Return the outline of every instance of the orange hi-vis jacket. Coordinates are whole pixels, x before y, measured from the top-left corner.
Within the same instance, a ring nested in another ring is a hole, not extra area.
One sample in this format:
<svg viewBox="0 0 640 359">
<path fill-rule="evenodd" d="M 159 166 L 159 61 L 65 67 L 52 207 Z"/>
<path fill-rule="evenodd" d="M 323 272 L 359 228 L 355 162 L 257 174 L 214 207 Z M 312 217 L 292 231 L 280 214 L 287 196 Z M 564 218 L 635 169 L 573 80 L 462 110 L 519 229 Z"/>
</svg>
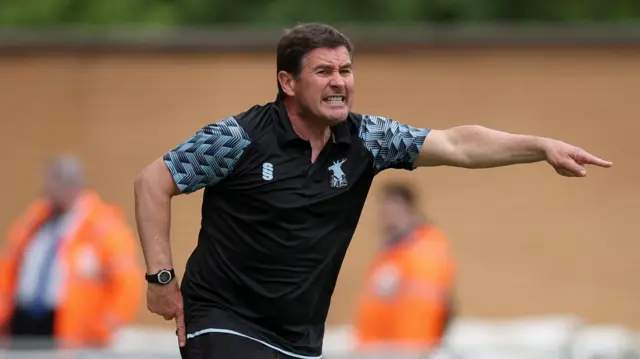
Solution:
<svg viewBox="0 0 640 359">
<path fill-rule="evenodd" d="M 454 267 L 447 239 L 443 233 L 432 225 L 421 225 L 391 247 L 381 252 L 371 265 L 366 277 L 364 291 L 361 296 L 355 323 L 355 332 L 359 350 L 368 350 L 383 349 L 428 351 L 435 348 L 440 343 L 447 320 L 449 303 L 454 281 Z"/>
<path fill-rule="evenodd" d="M 121 212 L 114 206 L 104 203 L 96 193 L 87 191 L 79 198 L 78 211 L 66 232 L 59 253 L 63 268 L 64 276 L 61 302 L 55 310 L 54 323 L 54 337 L 61 347 L 101 347 L 109 344 L 113 333 L 119 326 L 133 321 L 142 303 L 143 270 L 137 261 L 136 241 Z M 17 219 L 9 231 L 6 248 L 0 259 L 0 325 L 6 328 L 15 308 L 14 300 L 22 256 L 26 246 L 50 214 L 51 207 L 45 200 L 38 200 L 30 206 L 22 217 Z"/>
</svg>

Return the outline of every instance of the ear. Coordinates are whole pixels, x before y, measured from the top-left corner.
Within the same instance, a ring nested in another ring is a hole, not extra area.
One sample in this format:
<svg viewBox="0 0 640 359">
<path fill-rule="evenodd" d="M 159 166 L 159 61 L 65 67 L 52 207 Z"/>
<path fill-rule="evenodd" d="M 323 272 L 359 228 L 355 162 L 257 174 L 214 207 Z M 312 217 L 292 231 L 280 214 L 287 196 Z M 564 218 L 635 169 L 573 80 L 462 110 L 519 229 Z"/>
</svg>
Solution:
<svg viewBox="0 0 640 359">
<path fill-rule="evenodd" d="M 294 96 L 295 92 L 295 80 L 292 75 L 285 71 L 279 71 L 277 75 L 278 79 L 279 82 L 282 88 L 284 93 L 289 96 Z"/>
</svg>

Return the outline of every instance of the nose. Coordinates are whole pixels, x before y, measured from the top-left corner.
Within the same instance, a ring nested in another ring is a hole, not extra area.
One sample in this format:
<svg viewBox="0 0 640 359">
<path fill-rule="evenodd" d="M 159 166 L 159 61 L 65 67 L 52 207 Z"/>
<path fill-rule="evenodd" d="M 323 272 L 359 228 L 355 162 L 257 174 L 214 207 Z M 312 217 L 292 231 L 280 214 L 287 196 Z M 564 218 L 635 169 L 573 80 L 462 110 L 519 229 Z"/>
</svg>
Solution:
<svg viewBox="0 0 640 359">
<path fill-rule="evenodd" d="M 339 72 L 335 72 L 333 76 L 331 78 L 330 85 L 333 87 L 342 88 L 340 89 L 344 88 L 345 84 L 344 78 L 342 76 Z"/>
</svg>

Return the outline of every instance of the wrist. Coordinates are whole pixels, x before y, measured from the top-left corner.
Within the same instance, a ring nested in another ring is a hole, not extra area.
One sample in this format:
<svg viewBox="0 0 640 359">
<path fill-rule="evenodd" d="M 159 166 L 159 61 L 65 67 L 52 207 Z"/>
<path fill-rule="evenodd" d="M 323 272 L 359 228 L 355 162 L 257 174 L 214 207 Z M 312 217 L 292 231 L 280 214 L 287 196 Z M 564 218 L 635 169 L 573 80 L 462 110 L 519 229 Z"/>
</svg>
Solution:
<svg viewBox="0 0 640 359">
<path fill-rule="evenodd" d="M 162 270 L 170 270 L 174 268 L 171 262 L 172 261 L 160 261 L 152 263 L 148 263 L 146 267 L 146 274 L 155 274 Z"/>
<path fill-rule="evenodd" d="M 160 270 L 152 273 L 147 273 L 145 276 L 146 281 L 150 284 L 162 285 L 166 285 L 170 283 L 175 280 L 176 275 L 175 274 L 175 270 L 172 268 L 164 268 Z"/>
<path fill-rule="evenodd" d="M 531 150 L 539 160 L 547 160 L 549 150 L 552 146 L 551 145 L 552 140 L 542 137 L 531 137 Z"/>
</svg>

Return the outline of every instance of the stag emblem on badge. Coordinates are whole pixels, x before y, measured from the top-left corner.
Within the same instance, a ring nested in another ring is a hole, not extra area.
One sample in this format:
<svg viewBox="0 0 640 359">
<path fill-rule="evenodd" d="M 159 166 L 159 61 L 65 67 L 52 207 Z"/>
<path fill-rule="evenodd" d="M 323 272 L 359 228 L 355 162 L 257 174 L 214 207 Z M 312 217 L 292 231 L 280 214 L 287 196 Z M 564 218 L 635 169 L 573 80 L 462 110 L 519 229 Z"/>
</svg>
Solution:
<svg viewBox="0 0 640 359">
<path fill-rule="evenodd" d="M 343 171 L 341 166 L 347 159 L 341 159 L 343 160 L 333 162 L 332 166 L 328 167 L 330 175 L 329 180 L 329 186 L 332 188 L 340 188 L 348 186 L 346 175 Z"/>
</svg>

